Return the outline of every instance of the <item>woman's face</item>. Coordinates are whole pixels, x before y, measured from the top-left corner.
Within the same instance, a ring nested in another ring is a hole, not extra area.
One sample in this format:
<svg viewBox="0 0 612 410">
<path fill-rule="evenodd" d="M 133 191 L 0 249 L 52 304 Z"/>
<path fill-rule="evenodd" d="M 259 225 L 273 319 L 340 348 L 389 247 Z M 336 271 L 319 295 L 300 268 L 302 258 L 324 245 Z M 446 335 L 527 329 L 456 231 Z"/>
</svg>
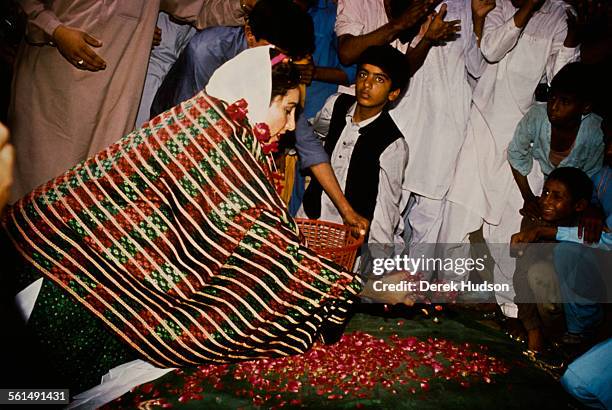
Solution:
<svg viewBox="0 0 612 410">
<path fill-rule="evenodd" d="M 270 142 L 278 141 L 283 134 L 287 131 L 291 131 L 295 129 L 295 110 L 299 100 L 300 93 L 298 87 L 290 90 L 283 96 L 277 96 L 273 99 L 268 111 L 266 122 L 270 129 Z"/>
</svg>

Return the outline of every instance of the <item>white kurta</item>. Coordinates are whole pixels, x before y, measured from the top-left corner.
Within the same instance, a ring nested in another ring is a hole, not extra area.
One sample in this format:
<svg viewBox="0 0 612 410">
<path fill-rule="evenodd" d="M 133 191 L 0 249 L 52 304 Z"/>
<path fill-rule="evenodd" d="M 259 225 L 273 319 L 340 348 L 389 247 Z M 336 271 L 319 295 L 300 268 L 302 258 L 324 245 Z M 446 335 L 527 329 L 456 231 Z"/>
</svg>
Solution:
<svg viewBox="0 0 612 410">
<path fill-rule="evenodd" d="M 454 172 L 457 156 L 464 140 L 472 93 L 467 79 L 469 70 L 473 75 L 479 75 L 482 61 L 473 33 L 470 0 L 446 0 L 448 11 L 445 20 L 461 20 L 460 38 L 441 47 L 432 47 L 422 66 L 411 79 L 409 88 L 397 105 L 391 112 L 392 117 L 404 135 L 411 151 L 411 158 L 406 171 L 405 189 L 420 195 L 435 199 L 442 199 L 447 192 Z M 369 33 L 388 23 L 383 0 L 349 1 L 339 0 L 336 32 L 338 36 L 344 34 L 361 35 Z M 390 44 L 404 53 L 408 46 L 396 40 Z"/>
<path fill-rule="evenodd" d="M 566 64 L 579 58 L 579 49 L 563 47 L 567 31 L 566 10 L 567 5 L 560 0 L 547 0 L 532 17 L 524 29 L 515 27 L 513 17 L 517 10 L 509 0 L 498 0 L 496 8 L 487 16 L 481 43 L 481 50 L 488 63 L 474 91 L 466 139 L 459 156 L 455 177 L 449 191 L 440 240 L 449 243 L 468 242 L 468 234 L 481 226 L 484 220 L 483 235 L 488 244 L 509 244 L 511 235 L 520 229 L 522 198 L 514 180 L 507 159 L 507 148 L 518 122 L 534 103 L 534 91 L 543 78 L 550 83 L 555 74 Z M 489 246 L 494 261 L 494 282 L 508 284 L 512 289 L 512 278 L 515 267 L 515 260 L 509 257 L 508 247 L 498 246 Z M 516 308 L 513 303 L 514 291 L 496 294 L 498 301 L 507 316 L 516 316 Z M 534 192 L 539 192 L 543 179 L 541 172 L 532 172 L 529 179 Z"/>
<path fill-rule="evenodd" d="M 539 11 L 535 13 L 523 31 L 516 27 L 513 18 L 517 10 L 509 0 L 501 0 L 493 11 L 487 16 L 481 46 L 482 53 L 489 62 L 475 88 L 466 141 L 461 151 L 455 177 L 449 193 L 449 200 L 460 204 L 479 215 L 490 224 L 499 225 L 505 202 L 516 188 L 507 159 L 507 148 L 517 124 L 534 102 L 534 91 L 544 76 L 549 83 L 559 69 L 579 57 L 579 50 L 562 46 L 567 33 L 566 6 L 561 0 L 547 0 Z"/>
<path fill-rule="evenodd" d="M 458 39 L 443 46 L 431 48 L 422 66 L 411 79 L 409 88 L 390 114 L 404 135 L 410 149 L 411 157 L 405 172 L 403 202 L 405 206 L 411 193 L 416 195 L 407 217 L 411 227 L 411 248 L 417 243 L 435 243 L 438 239 L 439 230 L 442 222 L 443 200 L 448 191 L 455 169 L 457 157 L 465 139 L 472 95 L 472 90 L 468 81 L 468 72 L 477 78 L 484 67 L 484 61 L 478 48 L 472 25 L 470 0 L 450 0 L 445 2 L 447 6 L 446 20 L 461 20 L 461 31 Z M 338 36 L 343 34 L 362 35 L 374 31 L 388 22 L 383 0 L 351 1 L 339 0 L 336 30 Z M 390 44 L 405 53 L 408 45 L 395 40 Z"/>
</svg>

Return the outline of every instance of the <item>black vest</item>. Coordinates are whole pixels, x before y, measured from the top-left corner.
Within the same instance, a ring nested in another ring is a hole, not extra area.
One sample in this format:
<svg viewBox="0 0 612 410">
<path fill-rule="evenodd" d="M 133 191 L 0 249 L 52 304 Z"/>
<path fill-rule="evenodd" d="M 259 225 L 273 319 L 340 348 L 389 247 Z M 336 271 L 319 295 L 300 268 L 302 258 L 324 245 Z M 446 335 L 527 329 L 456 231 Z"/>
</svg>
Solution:
<svg viewBox="0 0 612 410">
<path fill-rule="evenodd" d="M 355 211 L 367 219 L 372 220 L 375 208 L 378 191 L 380 163 L 379 158 L 389 145 L 403 136 L 387 111 L 383 111 L 377 119 L 359 130 L 360 135 L 353 150 L 349 164 L 344 194 L 348 201 Z M 329 130 L 325 140 L 324 148 L 331 158 L 335 147 L 346 124 L 346 114 L 357 99 L 353 96 L 342 93 L 336 100 L 332 113 Z M 317 179 L 313 178 L 305 193 L 303 203 L 305 212 L 310 219 L 319 219 L 321 214 L 321 197 L 323 190 Z"/>
</svg>

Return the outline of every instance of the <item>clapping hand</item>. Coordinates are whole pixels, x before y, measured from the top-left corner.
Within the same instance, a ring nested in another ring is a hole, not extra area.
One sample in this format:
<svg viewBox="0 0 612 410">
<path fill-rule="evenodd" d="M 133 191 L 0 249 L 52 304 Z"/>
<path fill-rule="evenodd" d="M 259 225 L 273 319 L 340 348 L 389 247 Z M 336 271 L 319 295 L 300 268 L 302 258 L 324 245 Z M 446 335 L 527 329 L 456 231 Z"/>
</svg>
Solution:
<svg viewBox="0 0 612 410">
<path fill-rule="evenodd" d="M 98 71 L 106 68 L 106 62 L 89 46 L 96 47 L 101 47 L 103 43 L 87 33 L 80 30 L 61 25 L 57 27 L 53 34 L 53 39 L 59 51 L 66 60 L 79 69 L 93 71 Z"/>
<path fill-rule="evenodd" d="M 425 33 L 424 38 L 435 45 L 443 45 L 447 42 L 456 40 L 459 36 L 459 32 L 461 29 L 461 20 L 443 21 L 447 13 L 447 5 L 443 4 L 438 12 L 432 13 L 428 18 L 428 27 Z"/>
<path fill-rule="evenodd" d="M 401 31 L 409 30 L 421 22 L 437 4 L 438 4 L 443 0 L 414 0 L 412 3 L 395 21 L 398 25 Z"/>
</svg>

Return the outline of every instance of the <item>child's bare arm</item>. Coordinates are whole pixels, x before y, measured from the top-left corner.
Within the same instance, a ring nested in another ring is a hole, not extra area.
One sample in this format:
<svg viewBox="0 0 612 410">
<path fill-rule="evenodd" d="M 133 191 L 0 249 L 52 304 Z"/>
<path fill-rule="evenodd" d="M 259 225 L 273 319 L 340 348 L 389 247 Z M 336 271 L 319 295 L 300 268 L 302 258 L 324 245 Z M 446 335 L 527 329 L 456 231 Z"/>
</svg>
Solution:
<svg viewBox="0 0 612 410">
<path fill-rule="evenodd" d="M 523 209 L 520 211 L 522 215 L 532 217 L 538 218 L 540 215 L 540 208 L 538 203 L 538 199 L 531 190 L 527 177 L 523 175 L 512 167 L 512 172 L 515 180 L 523 198 L 524 202 Z"/>
</svg>

